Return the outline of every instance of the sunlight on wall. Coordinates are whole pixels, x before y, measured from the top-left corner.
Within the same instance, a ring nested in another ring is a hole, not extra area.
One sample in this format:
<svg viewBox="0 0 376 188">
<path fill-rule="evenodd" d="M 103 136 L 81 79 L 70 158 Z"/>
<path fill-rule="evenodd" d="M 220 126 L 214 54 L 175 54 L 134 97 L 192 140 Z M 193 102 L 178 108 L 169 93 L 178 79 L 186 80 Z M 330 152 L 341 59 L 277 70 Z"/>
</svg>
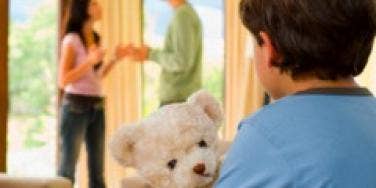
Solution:
<svg viewBox="0 0 376 188">
<path fill-rule="evenodd" d="M 369 60 L 368 64 L 364 71 L 360 76 L 356 78 L 357 82 L 362 86 L 369 88 L 373 93 L 375 96 L 376 94 L 376 41 L 374 44 L 374 47 L 370 57 Z"/>
</svg>

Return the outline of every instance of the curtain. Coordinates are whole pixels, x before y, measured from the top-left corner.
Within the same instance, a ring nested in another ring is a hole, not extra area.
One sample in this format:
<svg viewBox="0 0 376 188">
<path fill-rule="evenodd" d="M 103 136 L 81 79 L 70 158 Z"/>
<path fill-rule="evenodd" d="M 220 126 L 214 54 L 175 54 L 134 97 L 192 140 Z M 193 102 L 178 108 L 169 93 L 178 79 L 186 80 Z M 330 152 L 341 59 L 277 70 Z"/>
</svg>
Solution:
<svg viewBox="0 0 376 188">
<path fill-rule="evenodd" d="M 375 96 L 376 94 L 376 54 L 376 49 L 374 46 L 373 50 L 369 59 L 369 61 L 364 71 L 357 79 L 358 83 L 362 86 L 369 88 L 373 93 Z M 375 41 L 374 45 L 375 47 L 376 42 Z"/>
<path fill-rule="evenodd" d="M 225 53 L 226 51 L 225 62 L 226 62 L 225 69 L 225 82 L 226 86 L 225 93 L 225 119 L 224 138 L 227 140 L 231 140 L 234 138 L 239 121 L 247 115 L 255 111 L 261 107 L 263 99 L 263 93 L 255 75 L 254 66 L 252 62 L 252 41 L 249 36 L 248 32 L 242 25 L 238 12 L 240 0 L 227 0 L 225 6 L 226 17 L 225 21 L 226 43 Z"/>
<path fill-rule="evenodd" d="M 120 180 L 125 177 L 125 170 L 116 163 L 109 154 L 108 147 L 108 142 L 115 129 L 120 126 L 127 123 L 138 121 L 141 116 L 141 69 L 140 65 L 135 63 L 125 60 L 118 63 L 104 80 L 103 83 L 106 100 L 106 118 L 105 173 L 106 183 L 107 187 L 119 187 Z M 142 36 L 141 26 L 142 18 L 142 11 L 141 0 L 99 0 L 103 10 L 103 17 L 97 28 L 102 37 L 102 43 L 106 51 L 106 60 L 112 59 L 115 47 L 120 43 L 132 43 L 136 45 L 140 44 Z M 85 149 L 82 149 L 81 158 L 79 165 L 79 187 L 83 188 L 87 187 L 87 171 Z"/>
</svg>

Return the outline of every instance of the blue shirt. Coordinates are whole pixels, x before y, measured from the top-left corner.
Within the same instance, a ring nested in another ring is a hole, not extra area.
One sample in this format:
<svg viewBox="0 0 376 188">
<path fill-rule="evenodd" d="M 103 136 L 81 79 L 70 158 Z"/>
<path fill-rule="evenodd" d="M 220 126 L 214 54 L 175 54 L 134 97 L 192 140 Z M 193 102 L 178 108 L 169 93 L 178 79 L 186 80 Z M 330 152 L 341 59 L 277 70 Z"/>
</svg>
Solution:
<svg viewBox="0 0 376 188">
<path fill-rule="evenodd" d="M 281 187 L 292 188 L 317 188 L 321 187 L 350 188 L 376 188 L 376 99 L 365 89 L 360 88 L 348 89 L 343 88 L 339 93 L 334 89 L 329 89 L 325 91 L 314 90 L 286 97 L 262 109 L 253 116 L 244 120 L 240 123 L 237 136 L 222 167 L 220 177 L 216 184 L 216 188 L 237 188 L 260 187 L 277 188 Z"/>
</svg>

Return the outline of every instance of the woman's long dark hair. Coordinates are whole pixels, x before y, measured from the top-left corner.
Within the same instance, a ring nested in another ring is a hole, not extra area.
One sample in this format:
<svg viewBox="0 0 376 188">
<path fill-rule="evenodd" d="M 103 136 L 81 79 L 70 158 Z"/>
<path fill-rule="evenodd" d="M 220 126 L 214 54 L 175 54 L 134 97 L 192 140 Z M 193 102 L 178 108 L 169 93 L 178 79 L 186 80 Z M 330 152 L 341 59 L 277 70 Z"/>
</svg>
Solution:
<svg viewBox="0 0 376 188">
<path fill-rule="evenodd" d="M 72 33 L 78 33 L 79 36 L 86 49 L 88 49 L 88 45 L 83 33 L 83 28 L 85 23 L 90 17 L 87 12 L 88 12 L 88 8 L 91 0 L 71 0 L 70 8 L 68 14 L 68 19 L 65 34 Z M 95 44 L 100 45 L 100 37 L 98 33 L 94 31 L 93 30 L 94 40 Z M 101 67 L 102 63 L 102 61 L 94 66 L 94 70 L 97 70 Z"/>
<path fill-rule="evenodd" d="M 88 48 L 87 43 L 83 34 L 83 28 L 85 23 L 90 17 L 87 12 L 88 12 L 88 8 L 91 0 L 71 0 L 70 3 L 70 8 L 68 14 L 68 19 L 65 34 L 72 33 L 78 33 L 85 47 Z M 98 33 L 94 32 L 93 32 L 95 44 L 99 45 L 100 41 L 100 37 Z"/>
</svg>

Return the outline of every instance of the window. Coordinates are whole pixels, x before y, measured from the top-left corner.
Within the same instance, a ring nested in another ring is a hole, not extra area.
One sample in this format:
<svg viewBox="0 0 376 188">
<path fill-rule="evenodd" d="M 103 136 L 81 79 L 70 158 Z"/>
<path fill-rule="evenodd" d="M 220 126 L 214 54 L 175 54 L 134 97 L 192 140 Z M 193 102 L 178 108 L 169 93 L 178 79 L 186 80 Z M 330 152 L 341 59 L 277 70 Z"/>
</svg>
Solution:
<svg viewBox="0 0 376 188">
<path fill-rule="evenodd" d="M 190 0 L 190 2 L 198 14 L 201 20 L 203 28 L 203 43 L 204 47 L 203 52 L 203 87 L 214 95 L 219 100 L 223 101 L 224 79 L 224 6 L 222 0 Z M 153 47 L 163 47 L 164 36 L 173 13 L 173 9 L 169 6 L 167 2 L 151 0 L 144 0 L 144 42 Z M 147 115 L 159 107 L 158 94 L 160 67 L 154 63 L 148 63 L 144 65 L 143 78 L 143 115 Z"/>
<path fill-rule="evenodd" d="M 56 109 L 55 105 L 56 93 L 56 57 L 57 35 L 57 0 L 10 0 L 9 45 L 9 87 L 10 107 L 8 129 L 8 154 L 7 168 L 9 174 L 19 176 L 55 176 L 56 124 Z"/>
</svg>

